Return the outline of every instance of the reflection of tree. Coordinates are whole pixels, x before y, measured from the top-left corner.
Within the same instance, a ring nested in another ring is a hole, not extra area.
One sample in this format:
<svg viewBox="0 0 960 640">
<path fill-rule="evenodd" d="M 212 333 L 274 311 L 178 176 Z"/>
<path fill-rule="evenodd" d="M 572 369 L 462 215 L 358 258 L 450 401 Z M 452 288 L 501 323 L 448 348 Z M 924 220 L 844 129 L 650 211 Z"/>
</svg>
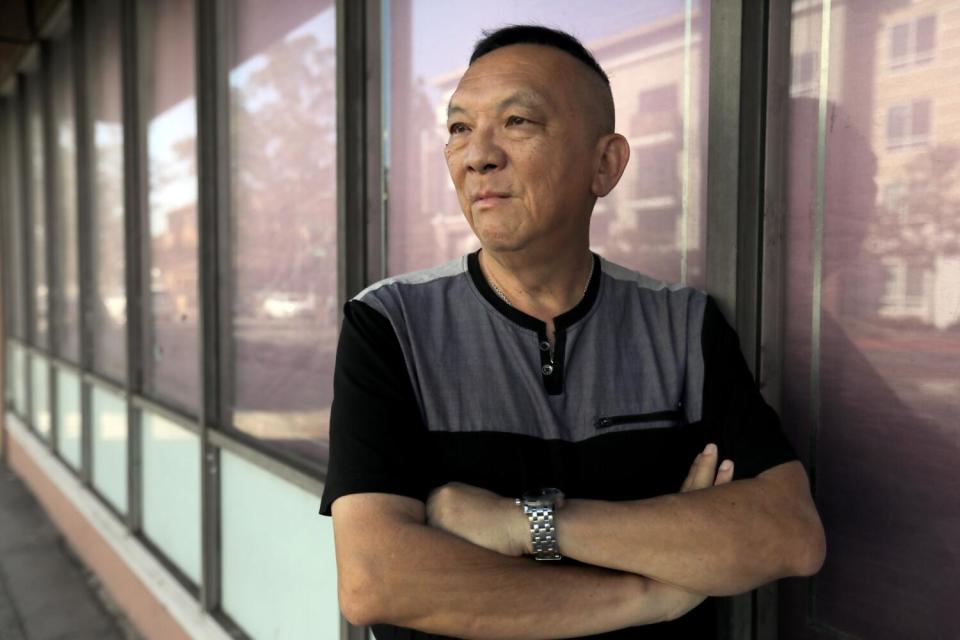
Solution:
<svg viewBox="0 0 960 640">
<path fill-rule="evenodd" d="M 868 246 L 871 252 L 879 256 L 894 256 L 906 258 L 918 266 L 931 267 L 937 256 L 960 254 L 960 199 L 957 195 L 957 185 L 960 181 L 960 146 L 940 145 L 916 157 L 903 168 L 903 196 L 895 203 L 884 203 L 888 209 L 900 208 L 903 213 L 894 210 L 877 218 L 871 230 Z"/>
<path fill-rule="evenodd" d="M 277 43 L 256 58 L 264 61 L 241 82 L 234 83 L 231 93 L 232 133 L 231 150 L 236 238 L 242 247 L 235 260 L 239 311 L 250 311 L 260 295 L 279 290 L 333 296 L 336 282 L 335 171 L 336 127 L 333 95 L 335 88 L 335 54 L 332 48 L 322 47 L 317 36 L 310 34 Z"/>
</svg>

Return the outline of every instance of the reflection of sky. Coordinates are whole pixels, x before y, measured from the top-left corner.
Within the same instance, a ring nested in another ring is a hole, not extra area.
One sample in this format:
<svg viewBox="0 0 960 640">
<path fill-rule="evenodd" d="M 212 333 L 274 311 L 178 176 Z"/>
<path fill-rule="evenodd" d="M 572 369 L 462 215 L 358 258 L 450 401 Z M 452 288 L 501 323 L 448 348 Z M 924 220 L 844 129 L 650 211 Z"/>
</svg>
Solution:
<svg viewBox="0 0 960 640">
<path fill-rule="evenodd" d="M 111 121 L 98 121 L 94 122 L 94 138 L 95 146 L 99 148 L 109 148 L 118 147 L 123 144 L 123 131 L 122 124 Z"/>
<path fill-rule="evenodd" d="M 335 47 L 335 40 L 336 28 L 334 7 L 331 6 L 309 20 L 300 24 L 284 36 L 283 41 L 288 42 L 304 36 L 314 36 L 319 49 Z M 269 48 L 265 52 L 252 56 L 239 65 L 231 69 L 229 73 L 229 83 L 232 88 L 244 89 L 251 75 L 257 71 L 267 66 L 269 58 Z M 255 96 L 246 91 L 243 98 L 245 106 L 254 111 L 258 110 L 261 106 L 279 98 L 278 94 L 271 90 L 266 90 Z"/>
<path fill-rule="evenodd" d="M 460 1 L 414 0 L 412 23 L 412 48 L 414 75 L 427 78 L 448 73 L 465 67 L 475 42 L 481 37 L 481 30 L 516 23 L 537 23 L 566 30 L 586 43 L 624 30 L 626 24 L 631 30 L 672 15 L 683 14 L 686 4 L 686 0 L 598 0 L 589 4 L 579 0 L 488 0 L 482 3 L 469 3 Z M 693 0 L 692 4 L 696 9 L 701 0 Z"/>
<path fill-rule="evenodd" d="M 150 188 L 150 226 L 152 236 L 166 232 L 168 214 L 197 202 L 197 183 L 193 159 L 182 157 L 182 151 L 177 151 L 177 144 L 196 139 L 196 116 L 195 99 L 191 96 L 150 120 L 147 133 L 149 154 Z M 193 149 L 194 145 L 188 144 L 187 149 Z"/>
</svg>

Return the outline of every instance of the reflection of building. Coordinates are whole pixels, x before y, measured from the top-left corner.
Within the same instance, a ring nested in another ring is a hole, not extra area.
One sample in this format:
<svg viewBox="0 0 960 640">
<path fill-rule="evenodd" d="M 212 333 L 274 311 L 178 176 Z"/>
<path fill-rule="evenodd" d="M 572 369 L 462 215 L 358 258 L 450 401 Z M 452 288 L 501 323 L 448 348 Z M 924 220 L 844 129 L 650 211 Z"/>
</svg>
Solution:
<svg viewBox="0 0 960 640">
<path fill-rule="evenodd" d="M 871 212 L 863 233 L 854 235 L 871 267 L 861 264 L 860 270 L 872 270 L 874 284 L 858 286 L 849 308 L 891 319 L 912 319 L 941 328 L 960 322 L 957 284 L 960 280 L 960 83 L 942 81 L 960 76 L 960 59 L 953 45 L 960 36 L 960 12 L 950 0 L 897 1 L 885 0 L 872 3 L 857 2 L 855 7 L 835 7 L 831 14 L 835 33 L 844 33 L 862 44 L 858 47 L 831 47 L 832 66 L 828 92 L 831 101 L 843 106 L 852 126 L 866 138 L 876 158 L 876 199 L 861 206 Z M 820 2 L 794 2 L 791 96 L 816 98 L 819 90 Z"/>
<path fill-rule="evenodd" d="M 686 281 L 701 285 L 705 226 L 706 148 L 708 44 L 704 13 L 693 12 L 688 35 L 683 13 L 592 43 L 592 48 L 610 75 L 618 117 L 618 129 L 631 143 L 631 158 L 624 177 L 607 202 L 601 201 L 595 213 L 593 244 L 602 253 L 615 261 L 635 265 L 656 277 L 676 281 L 682 280 L 681 260 L 689 265 Z"/>
<path fill-rule="evenodd" d="M 885 218 L 876 222 L 873 237 L 873 249 L 881 258 L 887 277 L 878 310 L 886 317 L 913 317 L 942 328 L 960 321 L 960 302 L 957 298 L 960 279 L 960 137 L 960 81 L 960 61 L 955 44 L 960 36 L 960 14 L 954 1 L 928 0 L 898 6 L 880 16 L 880 34 L 875 43 L 875 103 L 870 140 L 877 156 L 878 215 Z"/>
</svg>

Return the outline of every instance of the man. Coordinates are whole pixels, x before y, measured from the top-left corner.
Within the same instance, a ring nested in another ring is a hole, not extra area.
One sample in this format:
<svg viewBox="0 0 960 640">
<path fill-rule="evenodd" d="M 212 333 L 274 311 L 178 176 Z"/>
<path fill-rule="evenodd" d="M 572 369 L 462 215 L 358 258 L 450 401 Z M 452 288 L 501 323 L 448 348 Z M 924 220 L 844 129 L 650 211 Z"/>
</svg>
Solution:
<svg viewBox="0 0 960 640">
<path fill-rule="evenodd" d="M 739 593 L 784 576 L 814 574 L 825 558 L 823 531 L 808 489 L 807 476 L 780 430 L 776 416 L 758 395 L 732 331 L 707 296 L 688 288 L 667 286 L 596 257 L 588 248 L 590 215 L 595 202 L 615 187 L 629 159 L 628 142 L 615 131 L 609 80 L 592 57 L 572 36 L 540 27 L 519 26 L 495 31 L 479 43 L 449 105 L 447 163 L 464 213 L 483 249 L 441 267 L 376 283 L 347 304 L 338 352 L 331 426 L 331 462 L 320 512 L 333 515 L 341 609 L 353 623 L 373 625 L 377 638 L 559 638 L 563 637 L 710 638 L 716 631 L 711 596 Z"/>
</svg>

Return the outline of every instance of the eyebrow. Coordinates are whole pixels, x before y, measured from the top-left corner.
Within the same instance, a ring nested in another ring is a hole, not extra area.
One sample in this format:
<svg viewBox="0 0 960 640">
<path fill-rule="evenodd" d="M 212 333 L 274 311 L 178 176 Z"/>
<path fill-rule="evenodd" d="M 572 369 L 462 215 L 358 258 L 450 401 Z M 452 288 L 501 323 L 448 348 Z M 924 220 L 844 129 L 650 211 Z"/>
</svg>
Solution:
<svg viewBox="0 0 960 640">
<path fill-rule="evenodd" d="M 537 108 L 543 105 L 545 101 L 539 93 L 531 89 L 523 89 L 512 94 L 500 102 L 497 106 L 498 111 L 502 111 L 511 106 L 517 105 L 529 108 Z M 463 114 L 467 113 L 466 109 L 452 103 L 448 104 L 447 116 L 448 118 L 457 113 Z"/>
</svg>

